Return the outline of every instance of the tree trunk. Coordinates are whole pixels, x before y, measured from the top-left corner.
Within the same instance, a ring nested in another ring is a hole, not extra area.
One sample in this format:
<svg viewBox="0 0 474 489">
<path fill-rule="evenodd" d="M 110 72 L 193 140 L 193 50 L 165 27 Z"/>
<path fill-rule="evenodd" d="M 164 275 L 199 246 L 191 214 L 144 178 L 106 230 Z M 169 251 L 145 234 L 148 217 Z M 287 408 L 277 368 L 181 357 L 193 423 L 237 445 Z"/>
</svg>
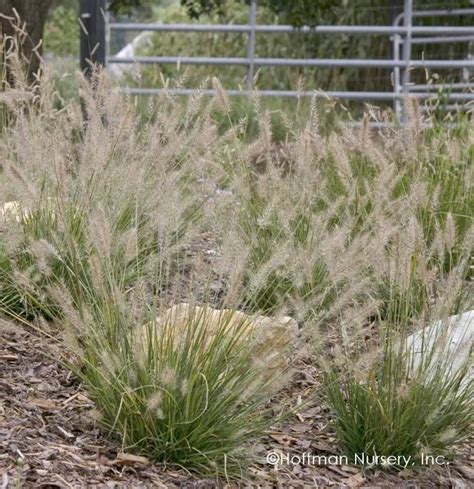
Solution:
<svg viewBox="0 0 474 489">
<path fill-rule="evenodd" d="M 52 0 L 0 0 L 0 31 L 5 52 L 10 51 L 15 39 L 18 45 L 20 58 L 25 66 L 27 77 L 29 83 L 35 83 L 39 76 L 42 51 L 42 42 L 43 32 L 47 16 Z M 14 84 L 14 78 L 9 68 L 7 62 L 6 67 L 6 73 L 8 82 Z M 19 26 L 16 19 L 15 10 L 20 18 Z M 21 31 L 17 29 L 20 27 Z"/>
</svg>

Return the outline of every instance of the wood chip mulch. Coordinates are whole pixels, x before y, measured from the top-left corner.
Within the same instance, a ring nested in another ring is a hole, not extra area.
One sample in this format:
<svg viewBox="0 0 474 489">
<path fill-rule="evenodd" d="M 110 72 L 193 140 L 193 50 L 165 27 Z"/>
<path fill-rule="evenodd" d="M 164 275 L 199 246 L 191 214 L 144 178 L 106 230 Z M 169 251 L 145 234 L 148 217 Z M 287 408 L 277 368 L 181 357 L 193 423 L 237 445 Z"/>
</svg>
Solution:
<svg viewBox="0 0 474 489">
<path fill-rule="evenodd" d="M 94 405 L 72 374 L 58 362 L 58 347 L 54 340 L 41 335 L 27 327 L 0 319 L 0 489 L 16 488 L 202 488 L 239 487 L 222 481 L 202 480 L 182 470 L 153 463 L 145 458 L 122 452 L 120 445 L 98 429 L 93 416 Z M 267 434 L 255 448 L 262 457 L 262 462 L 250 468 L 249 481 L 240 483 L 240 487 L 272 488 L 349 487 L 377 488 L 381 487 L 424 488 L 434 487 L 467 488 L 474 486 L 474 453 L 472 442 L 459 447 L 453 462 L 446 466 L 420 470 L 407 470 L 397 474 L 381 472 L 363 474 L 357 466 L 319 466 L 299 465 L 274 467 L 264 462 L 267 452 L 274 450 L 290 454 L 337 454 L 337 442 L 328 422 L 327 409 L 319 401 L 306 405 L 297 416 Z M 315 368 L 303 364 L 295 376 L 291 396 L 297 404 L 319 381 Z"/>
</svg>

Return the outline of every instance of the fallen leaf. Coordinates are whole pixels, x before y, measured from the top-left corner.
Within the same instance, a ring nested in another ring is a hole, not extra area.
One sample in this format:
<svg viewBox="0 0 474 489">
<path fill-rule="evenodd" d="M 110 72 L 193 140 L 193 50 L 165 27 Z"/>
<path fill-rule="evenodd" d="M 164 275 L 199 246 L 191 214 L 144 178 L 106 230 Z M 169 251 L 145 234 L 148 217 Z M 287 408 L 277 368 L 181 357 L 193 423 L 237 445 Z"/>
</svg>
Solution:
<svg viewBox="0 0 474 489">
<path fill-rule="evenodd" d="M 288 435 L 270 435 L 270 437 L 281 445 L 289 446 L 290 445 L 299 441 L 295 438 Z"/>
<path fill-rule="evenodd" d="M 45 410 L 54 410 L 58 408 L 57 404 L 56 403 L 52 401 L 47 399 L 35 398 L 36 399 L 31 399 L 27 402 L 31 405 Z"/>
<path fill-rule="evenodd" d="M 359 472 L 359 473 L 355 474 L 348 478 L 341 481 L 343 483 L 349 487 L 354 488 L 360 487 L 364 482 L 365 480 L 364 476 Z"/>
<path fill-rule="evenodd" d="M 311 408 L 301 413 L 301 416 L 304 418 L 311 418 L 316 416 L 322 412 L 321 407 L 317 406 L 312 408 Z"/>
<path fill-rule="evenodd" d="M 291 431 L 299 433 L 303 433 L 311 430 L 311 425 L 304 423 L 296 423 L 290 426 Z"/>
<path fill-rule="evenodd" d="M 318 442 L 313 442 L 311 445 L 311 447 L 319 451 L 331 453 L 336 453 L 334 447 L 322 441 Z"/>
<path fill-rule="evenodd" d="M 299 442 L 299 446 L 306 450 L 310 448 L 311 444 L 311 440 L 305 439 L 306 440 L 302 440 Z"/>
<path fill-rule="evenodd" d="M 470 480 L 474 480 L 474 469 L 464 465 L 460 465 L 456 464 L 456 469 L 463 474 L 466 478 Z"/>
<path fill-rule="evenodd" d="M 113 463 L 115 464 L 127 466 L 136 464 L 143 465 L 149 465 L 150 463 L 149 459 L 145 457 L 126 453 L 123 453 L 123 452 L 118 454 L 116 459 Z"/>
</svg>

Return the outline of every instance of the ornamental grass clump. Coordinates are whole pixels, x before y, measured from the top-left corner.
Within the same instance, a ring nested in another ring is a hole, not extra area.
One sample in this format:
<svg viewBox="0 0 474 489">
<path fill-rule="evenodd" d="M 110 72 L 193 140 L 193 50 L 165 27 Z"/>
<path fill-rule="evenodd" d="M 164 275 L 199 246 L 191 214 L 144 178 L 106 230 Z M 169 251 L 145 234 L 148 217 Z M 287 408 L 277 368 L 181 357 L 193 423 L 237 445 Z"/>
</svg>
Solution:
<svg viewBox="0 0 474 489">
<path fill-rule="evenodd" d="M 180 161 L 196 145 L 201 156 L 205 155 L 202 144 L 194 144 L 205 130 L 204 123 L 188 131 L 188 139 L 179 133 L 182 122 L 176 120 L 181 111 L 176 109 L 173 116 L 164 111 L 155 123 L 143 128 L 133 106 L 114 93 L 104 75 L 98 74 L 91 85 L 80 76 L 82 107 L 72 101 L 60 110 L 55 108 L 55 92 L 46 73 L 40 95 L 29 97 L 25 87 L 8 90 L 10 115 L 15 115 L 0 141 L 2 156 L 2 172 L 0 176 L 1 209 L 0 218 L 1 248 L 0 283 L 0 308 L 12 316 L 29 319 L 40 316 L 56 320 L 59 312 L 48 290 L 60 283 L 67 286 L 75 307 L 81 307 L 86 290 L 100 278 L 93 275 L 92 262 L 107 256 L 108 264 L 118 277 L 116 285 L 125 290 L 133 286 L 138 277 L 156 267 L 174 269 L 180 253 L 180 241 L 201 230 L 200 225 L 189 226 L 197 221 L 204 195 L 196 190 L 191 194 L 184 184 L 193 178 L 193 168 L 180 169 Z M 193 118 L 190 108 L 186 116 Z"/>
<path fill-rule="evenodd" d="M 77 316 L 73 328 L 83 332 L 78 352 L 81 366 L 76 371 L 96 403 L 99 422 L 106 432 L 120 439 L 123 449 L 171 465 L 181 466 L 204 475 L 228 478 L 242 477 L 248 464 L 253 460 L 252 444 L 275 419 L 275 407 L 269 408 L 268 401 L 287 381 L 289 373 L 284 370 L 267 371 L 264 359 L 256 363 L 250 325 L 230 310 L 221 315 L 219 321 L 204 307 L 193 309 L 175 325 L 173 317 L 164 315 L 165 320 L 156 319 L 157 310 L 143 311 L 140 317 L 131 315 L 116 304 L 126 305 L 125 299 L 114 297 L 97 304 L 93 310 L 83 311 L 84 323 Z"/>
<path fill-rule="evenodd" d="M 199 97 L 194 98 L 184 107 L 173 98 L 163 97 L 158 105 L 151 105 L 148 117 L 135 114 L 133 105 L 112 89 L 103 75 L 98 74 L 92 85 L 80 78 L 83 107 L 72 102 L 60 110 L 55 109 L 45 76 L 39 111 L 33 104 L 26 112 L 15 105 L 14 96 L 22 97 L 12 89 L 11 112 L 18 111 L 0 141 L 3 157 L 0 181 L 1 202 L 17 202 L 22 211 L 18 218 L 1 220 L 2 263 L 1 290 L 11 290 L 11 300 L 1 302 L 2 312 L 23 320 L 39 315 L 52 321 L 64 340 L 64 355 L 95 400 L 104 430 L 120 440 L 124 449 L 204 474 L 234 477 L 241 474 L 252 457 L 250 444 L 276 417 L 266 404 L 287 380 L 285 368 L 270 374 L 265 370 L 265 358 L 255 363 L 255 341 L 250 339 L 248 322 L 234 322 L 231 331 L 225 326 L 229 318 L 212 327 L 212 340 L 207 333 L 211 326 L 206 316 L 188 319 L 178 345 L 166 339 L 174 332 L 172 322 L 163 329 L 151 329 L 143 348 L 133 340 L 146 323 L 152 328 L 161 309 L 194 294 L 194 286 L 182 286 L 189 266 L 202 270 L 201 283 L 206 284 L 209 272 L 198 266 L 202 255 L 192 256 L 194 240 L 212 227 L 212 199 L 220 196 L 199 183 L 211 175 L 226 173 L 218 166 L 226 145 L 220 146 L 218 133 Z M 200 290 L 198 295 L 213 298 L 212 291 Z"/>
<path fill-rule="evenodd" d="M 429 250 L 423 251 L 417 236 L 421 236 L 421 226 L 405 237 L 411 241 L 411 250 L 407 241 L 396 255 L 389 255 L 394 261 L 387 260 L 386 286 L 381 308 L 375 308 L 365 336 L 357 343 L 352 342 L 353 335 L 333 348 L 331 363 L 326 365 L 325 387 L 341 449 L 355 463 L 365 463 L 366 467 L 374 467 L 399 470 L 407 467 L 397 461 L 409 459 L 409 466 L 434 464 L 433 460 L 449 461 L 453 455 L 453 447 L 468 436 L 474 420 L 474 384 L 472 376 L 472 323 L 463 325 L 463 333 L 454 339 L 452 328 L 453 320 L 436 320 L 459 312 L 472 310 L 471 284 L 466 280 L 472 255 L 472 230 L 457 245 L 462 254 L 450 272 L 441 276 L 434 287 L 433 272 L 426 268 L 430 254 Z M 376 457 L 396 457 L 397 463 L 373 463 Z M 347 331 L 352 325 L 348 316 L 345 322 L 340 324 L 341 331 Z"/>
<path fill-rule="evenodd" d="M 83 283 L 87 273 L 85 266 L 88 253 L 83 216 L 77 209 L 69 209 L 63 213 L 53 207 L 53 203 L 48 199 L 44 199 L 35 209 L 21 208 L 19 204 L 13 207 L 14 211 L 5 213 L 0 226 L 11 237 L 15 236 L 15 241 L 11 240 L 8 248 L 4 248 L 4 259 L 0 274 L 0 308 L 12 316 L 31 320 L 40 317 L 51 319 L 58 316 L 59 312 L 58 308 L 48 293 L 48 287 L 61 282 L 67 282 L 77 301 L 80 300 L 79 291 L 75 289 L 77 283 L 76 276 L 82 276 Z"/>
<path fill-rule="evenodd" d="M 474 393 L 474 383 L 469 374 L 471 363 L 469 358 L 458 368 L 452 370 L 453 354 L 427 345 L 421 352 L 422 359 L 417 368 L 413 366 L 414 349 L 396 346 L 390 342 L 380 358 L 375 359 L 365 374 L 346 371 L 340 372 L 330 371 L 325 378 L 329 403 L 336 417 L 335 424 L 339 441 L 346 455 L 355 463 L 365 460 L 372 461 L 374 456 L 408 458 L 410 467 L 417 465 L 430 465 L 429 457 L 437 457 L 448 462 L 453 456 L 452 447 L 467 437 L 474 421 L 473 397 Z M 385 466 L 388 470 L 408 468 L 398 463 Z M 380 468 L 384 468 L 383 464 L 375 463 Z"/>
</svg>

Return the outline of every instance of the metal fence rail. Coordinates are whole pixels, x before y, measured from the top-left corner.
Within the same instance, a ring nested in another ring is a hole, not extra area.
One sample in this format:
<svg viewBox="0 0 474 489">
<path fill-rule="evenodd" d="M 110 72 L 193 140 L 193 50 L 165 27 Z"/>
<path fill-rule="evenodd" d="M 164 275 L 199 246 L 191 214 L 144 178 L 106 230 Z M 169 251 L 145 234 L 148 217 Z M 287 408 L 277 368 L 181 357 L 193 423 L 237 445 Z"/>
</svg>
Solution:
<svg viewBox="0 0 474 489">
<path fill-rule="evenodd" d="M 278 97 L 294 97 L 295 93 L 301 97 L 311 97 L 318 94 L 331 98 L 362 101 L 366 100 L 387 101 L 392 101 L 406 97 L 403 93 L 397 94 L 393 92 L 345 91 L 327 91 L 307 90 L 303 91 L 283 90 L 259 90 L 256 92 L 252 90 L 247 90 L 227 89 L 226 94 L 233 96 L 248 96 L 257 93 L 261 96 Z M 215 94 L 214 89 L 170 88 L 144 88 L 124 87 L 123 92 L 133 95 L 159 95 L 163 94 L 178 95 L 194 95 L 198 93 L 211 96 Z M 474 92 L 472 93 L 446 93 L 444 96 L 445 100 L 464 102 L 474 101 Z M 436 97 L 436 93 L 430 92 L 415 92 L 410 94 L 411 97 L 419 99 L 431 99 Z"/>
<path fill-rule="evenodd" d="M 459 42 L 470 42 L 474 41 L 474 35 L 461 36 L 457 29 L 453 27 L 447 35 L 440 35 L 433 37 L 414 37 L 417 33 L 417 27 L 413 25 L 413 18 L 434 17 L 445 17 L 463 15 L 474 15 L 474 9 L 445 9 L 423 10 L 413 10 L 413 0 L 404 0 L 404 9 L 395 19 L 393 23 L 393 27 L 399 27 L 402 22 L 404 27 L 407 29 L 407 33 L 403 36 L 397 33 L 392 36 L 394 61 L 400 60 L 400 50 L 405 64 L 402 74 L 399 66 L 394 67 L 393 73 L 394 77 L 394 91 L 396 95 L 394 99 L 394 108 L 398 119 L 403 120 L 403 112 L 401 100 L 399 96 L 401 93 L 413 96 L 413 92 L 425 89 L 426 84 L 416 84 L 410 83 L 410 70 L 416 66 L 416 62 L 411 59 L 411 48 L 413 44 L 435 44 Z M 470 83 L 468 87 L 453 84 L 449 90 L 453 90 L 474 88 Z M 465 59 L 460 62 L 465 64 L 460 68 L 469 68 L 473 60 Z M 465 97 L 465 101 L 470 100 L 470 94 L 466 94 L 461 91 L 460 95 Z M 445 90 L 445 87 L 438 85 L 438 90 Z M 451 110 L 457 106 L 448 106 Z M 425 66 L 430 67 L 427 63 Z"/>
<path fill-rule="evenodd" d="M 387 68 L 391 69 L 397 67 L 402 68 L 406 68 L 406 62 L 401 60 L 367 59 L 338 59 L 328 58 L 308 59 L 266 58 L 222 57 L 200 57 L 178 56 L 144 56 L 124 57 L 118 58 L 113 56 L 108 58 L 108 63 L 129 64 L 160 64 L 205 65 L 221 65 L 248 66 L 252 64 L 255 66 L 295 66 L 318 67 L 353 67 L 366 68 L 370 67 Z M 441 69 L 460 68 L 474 68 L 474 60 L 410 60 L 409 64 L 411 68 L 437 68 Z"/>
<path fill-rule="evenodd" d="M 290 25 L 254 25 L 256 26 L 241 24 L 162 24 L 140 23 L 109 23 L 109 29 L 114 30 L 138 31 L 173 32 L 218 32 L 241 33 L 267 33 L 280 34 L 284 33 L 297 34 L 361 34 L 382 35 L 407 34 L 409 28 L 401 26 L 381 26 L 361 25 L 357 26 L 349 25 L 321 25 L 313 27 L 304 26 L 300 28 L 296 28 Z M 431 34 L 470 34 L 474 37 L 474 28 L 462 26 L 413 26 L 410 31 L 414 34 L 424 35 Z M 464 15 L 469 14 L 474 15 L 474 9 L 463 9 Z M 454 9 L 448 12 L 454 12 Z"/>
<path fill-rule="evenodd" d="M 324 91 L 327 96 L 349 100 L 364 100 L 393 101 L 398 118 L 403 118 L 401 99 L 409 94 L 420 99 L 432 98 L 436 96 L 435 90 L 449 90 L 444 96 L 447 101 L 463 103 L 474 100 L 474 84 L 469 82 L 446 85 L 417 85 L 410 83 L 410 72 L 413 68 L 474 70 L 474 59 L 412 59 L 411 48 L 414 44 L 461 43 L 474 41 L 474 26 L 413 26 L 413 18 L 460 16 L 474 16 L 474 8 L 456 9 L 413 10 L 413 0 L 405 0 L 403 12 L 395 18 L 392 26 L 356 25 L 321 25 L 313 27 L 303 27 L 296 29 L 288 25 L 257 25 L 256 20 L 257 0 L 250 0 L 249 11 L 249 21 L 247 25 L 109 23 L 108 28 L 112 31 L 187 32 L 242 33 L 247 34 L 247 57 L 169 56 L 111 56 L 107 58 L 108 63 L 125 64 L 159 64 L 243 66 L 247 67 L 246 90 L 227 90 L 229 95 L 247 95 L 252 93 L 255 68 L 260 67 L 279 66 L 286 67 L 369 68 L 373 67 L 392 70 L 393 76 L 393 90 L 376 92 L 370 91 Z M 390 36 L 393 44 L 393 59 L 338 59 L 330 58 L 308 59 L 270 58 L 255 57 L 256 34 L 283 34 L 299 34 L 332 35 L 337 34 Z M 163 90 L 158 88 L 136 88 L 126 87 L 125 92 L 136 95 L 156 95 L 165 92 L 178 95 L 193 95 L 197 90 L 181 88 Z M 315 95 L 313 91 L 277 90 L 258 90 L 262 96 L 298 97 Z M 205 95 L 212 95 L 214 90 L 198 90 Z"/>
</svg>

